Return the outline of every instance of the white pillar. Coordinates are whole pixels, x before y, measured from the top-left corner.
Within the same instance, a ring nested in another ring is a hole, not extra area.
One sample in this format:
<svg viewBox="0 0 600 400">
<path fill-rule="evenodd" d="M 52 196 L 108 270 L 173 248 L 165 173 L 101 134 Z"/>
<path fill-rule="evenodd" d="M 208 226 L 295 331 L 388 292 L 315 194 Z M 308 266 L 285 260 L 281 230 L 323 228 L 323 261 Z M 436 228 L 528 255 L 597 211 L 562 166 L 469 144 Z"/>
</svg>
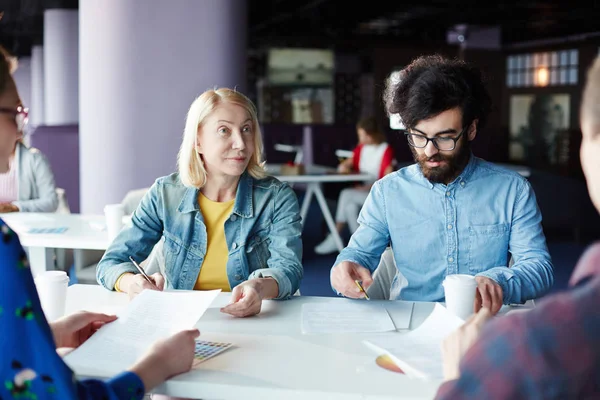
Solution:
<svg viewBox="0 0 600 400">
<path fill-rule="evenodd" d="M 79 120 L 78 65 L 79 60 L 78 49 L 79 23 L 77 10 L 67 9 L 49 9 L 44 12 L 44 107 L 45 125 L 62 125 L 77 124 Z"/>
<path fill-rule="evenodd" d="M 149 186 L 159 177 L 176 171 L 176 156 L 181 142 L 186 113 L 193 100 L 205 90 L 218 86 L 236 87 L 243 92 L 246 86 L 246 0 L 183 0 L 173 1 L 151 0 L 86 0 L 79 2 L 80 26 L 80 161 L 81 213 L 102 213 L 104 204 L 120 202 L 128 190 Z"/>
<path fill-rule="evenodd" d="M 18 66 L 17 70 L 13 73 L 13 77 L 22 102 L 26 107 L 30 107 L 31 97 L 31 57 L 18 57 Z"/>
<path fill-rule="evenodd" d="M 29 122 L 32 127 L 44 124 L 44 74 L 43 51 L 43 46 L 39 45 L 32 46 L 31 69 L 31 100 L 29 106 Z"/>
</svg>

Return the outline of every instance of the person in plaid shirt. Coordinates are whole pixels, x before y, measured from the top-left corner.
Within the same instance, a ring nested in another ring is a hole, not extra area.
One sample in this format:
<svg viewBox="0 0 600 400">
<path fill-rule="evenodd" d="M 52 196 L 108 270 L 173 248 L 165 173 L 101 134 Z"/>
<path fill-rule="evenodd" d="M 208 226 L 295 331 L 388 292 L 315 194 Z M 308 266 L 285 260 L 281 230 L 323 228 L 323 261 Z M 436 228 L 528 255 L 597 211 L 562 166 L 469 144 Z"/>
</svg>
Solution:
<svg viewBox="0 0 600 400">
<path fill-rule="evenodd" d="M 600 398 L 600 241 L 589 247 L 579 261 L 570 279 L 568 290 L 543 298 L 534 310 L 506 316 L 486 324 L 491 317 L 490 310 L 482 309 L 455 332 L 447 338 L 443 345 L 444 373 L 447 380 L 438 390 L 436 399 L 596 399 Z M 581 106 L 581 127 L 583 135 L 580 156 L 591 199 L 600 213 L 600 58 L 597 58 L 588 75 Z"/>
</svg>

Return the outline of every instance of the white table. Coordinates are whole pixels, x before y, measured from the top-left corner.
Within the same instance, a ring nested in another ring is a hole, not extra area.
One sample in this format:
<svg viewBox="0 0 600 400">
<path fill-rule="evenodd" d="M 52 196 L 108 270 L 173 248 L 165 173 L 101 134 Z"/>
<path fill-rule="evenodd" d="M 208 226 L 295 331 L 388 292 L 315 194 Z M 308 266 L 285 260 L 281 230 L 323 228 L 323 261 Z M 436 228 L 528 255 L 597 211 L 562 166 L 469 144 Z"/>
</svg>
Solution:
<svg viewBox="0 0 600 400">
<path fill-rule="evenodd" d="M 275 164 L 267 164 L 267 171 L 278 179 L 285 182 L 292 183 L 302 183 L 307 185 L 306 193 L 301 206 L 301 217 L 304 224 L 313 195 L 315 196 L 325 219 L 328 227 L 335 240 L 338 250 L 341 251 L 344 247 L 343 242 L 336 228 L 336 224 L 328 207 L 322 188 L 322 184 L 326 183 L 341 182 L 363 182 L 374 181 L 378 178 L 368 174 L 363 173 L 351 174 L 342 174 L 337 172 L 336 168 L 316 165 L 309 165 L 305 166 L 305 173 L 301 175 L 280 175 L 281 165 Z"/>
<path fill-rule="evenodd" d="M 21 244 L 28 249 L 29 262 L 34 276 L 39 273 L 53 268 L 54 249 L 95 250 L 106 250 L 110 243 L 107 232 L 104 228 L 104 216 L 98 215 L 64 214 L 54 213 L 5 213 L 0 216 L 19 236 Z M 66 227 L 67 231 L 60 233 L 41 234 L 28 232 L 32 228 L 57 228 Z"/>
<path fill-rule="evenodd" d="M 341 298 L 298 296 L 286 301 L 264 301 L 261 313 L 255 317 L 238 319 L 220 312 L 219 308 L 228 303 L 230 293 L 221 293 L 197 324 L 204 340 L 231 341 L 237 346 L 202 364 L 199 368 L 174 378 L 157 388 L 154 392 L 175 396 L 208 399 L 307 399 L 348 400 L 369 399 L 388 400 L 401 398 L 412 399 L 432 399 L 440 382 L 421 382 L 381 368 L 374 363 L 377 356 L 361 342 L 374 334 L 362 334 L 302 335 L 300 327 L 301 304 L 316 302 L 353 302 L 358 301 Z M 108 291 L 97 285 L 74 285 L 68 288 L 67 313 L 83 310 L 116 313 L 127 304 L 129 298 L 125 294 Z M 411 323 L 411 330 L 420 325 L 433 309 L 434 303 L 415 303 Z M 385 301 L 386 307 L 393 320 L 398 314 L 398 302 Z M 82 377 L 95 375 L 76 369 L 76 373 Z M 389 335 L 398 333 L 384 333 L 379 335 Z M 95 376 L 101 379 L 109 376 Z"/>
<path fill-rule="evenodd" d="M 441 381 L 418 381 L 381 368 L 375 362 L 377 355 L 362 343 L 363 339 L 381 335 L 400 335 L 396 332 L 375 334 L 336 334 L 302 335 L 300 325 L 302 304 L 322 302 L 333 303 L 348 303 L 360 301 L 336 297 L 294 296 L 291 300 L 281 301 L 268 300 L 263 302 L 261 314 L 248 318 L 235 318 L 220 312 L 219 308 L 229 303 L 230 293 L 221 293 L 197 323 L 203 340 L 226 341 L 234 343 L 235 347 L 201 364 L 199 368 L 173 378 L 157 388 L 152 392 L 182 397 L 225 400 L 230 399 L 259 400 L 272 399 L 354 400 L 433 399 Z M 66 314 L 84 310 L 115 314 L 128 304 L 127 294 L 108 291 L 98 285 L 73 285 L 68 288 Z M 415 329 L 429 316 L 435 304 L 430 302 L 415 302 L 411 318 L 410 329 Z M 400 317 L 402 302 L 371 300 L 371 302 L 382 302 L 395 323 Z M 525 306 L 513 307 L 504 306 L 498 315 L 533 308 L 534 304 L 530 301 Z M 74 370 L 81 377 L 110 378 L 81 370 Z"/>
</svg>

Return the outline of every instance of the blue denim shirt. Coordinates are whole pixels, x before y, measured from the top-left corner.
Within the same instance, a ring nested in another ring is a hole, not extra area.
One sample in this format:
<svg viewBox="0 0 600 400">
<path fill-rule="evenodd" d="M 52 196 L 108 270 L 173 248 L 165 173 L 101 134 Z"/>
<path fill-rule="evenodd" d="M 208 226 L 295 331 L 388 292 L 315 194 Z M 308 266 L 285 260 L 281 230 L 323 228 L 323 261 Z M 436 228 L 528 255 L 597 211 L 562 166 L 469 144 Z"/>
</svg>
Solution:
<svg viewBox="0 0 600 400">
<path fill-rule="evenodd" d="M 553 284 L 553 268 L 541 224 L 542 217 L 529 181 L 514 172 L 472 156 L 470 161 L 459 177 L 449 184 L 432 184 L 424 177 L 417 163 L 388 175 L 374 184 L 358 218 L 359 228 L 352 236 L 348 245 L 337 257 L 335 265 L 343 261 L 355 262 L 373 271 L 377 268 L 381 255 L 387 246 L 391 244 L 396 265 L 409 283 L 401 289 L 397 278 L 392 281 L 391 293 L 399 299 L 418 301 L 444 301 L 442 282 L 447 275 L 460 273 L 491 278 L 503 288 L 503 303 L 521 303 L 544 294 Z M 509 267 L 509 255 L 513 258 L 514 264 Z"/>
<path fill-rule="evenodd" d="M 227 273 L 231 289 L 250 278 L 271 277 L 277 281 L 279 289 L 278 299 L 286 299 L 298 290 L 303 274 L 302 262 L 301 220 L 297 198 L 290 186 L 272 177 L 257 180 L 245 173 L 239 180 L 233 211 L 224 227 L 228 250 Z M 128 260 L 129 255 L 139 262 L 147 258 L 155 244 L 164 236 L 164 253 L 168 286 L 174 289 L 193 290 L 207 250 L 207 232 L 198 202 L 199 189 L 184 186 L 176 173 L 156 180 L 132 216 L 132 225 L 120 232 L 107 250 L 97 268 L 97 282 L 112 291 L 118 277 L 125 272 L 137 273 L 135 266 Z"/>
</svg>

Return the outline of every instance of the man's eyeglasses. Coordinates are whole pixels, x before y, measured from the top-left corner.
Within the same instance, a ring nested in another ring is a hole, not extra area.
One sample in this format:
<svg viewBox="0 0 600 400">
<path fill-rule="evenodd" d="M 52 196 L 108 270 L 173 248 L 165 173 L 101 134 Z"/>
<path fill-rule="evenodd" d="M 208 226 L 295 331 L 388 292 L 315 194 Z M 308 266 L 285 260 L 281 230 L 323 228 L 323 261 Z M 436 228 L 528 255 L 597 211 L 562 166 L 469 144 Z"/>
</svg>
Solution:
<svg viewBox="0 0 600 400">
<path fill-rule="evenodd" d="M 408 143 L 413 147 L 418 148 L 425 148 L 428 144 L 430 140 L 438 150 L 443 151 L 450 151 L 455 149 L 457 142 L 460 138 L 466 131 L 468 126 L 462 130 L 458 136 L 454 137 L 440 137 L 428 138 L 427 136 L 420 134 L 414 134 L 407 130 L 404 130 L 404 133 L 407 138 Z"/>
<path fill-rule="evenodd" d="M 23 107 L 19 105 L 16 109 L 8 108 L 0 108 L 0 113 L 11 114 L 13 117 L 17 126 L 19 132 L 23 132 L 28 122 L 28 108 Z"/>
</svg>

